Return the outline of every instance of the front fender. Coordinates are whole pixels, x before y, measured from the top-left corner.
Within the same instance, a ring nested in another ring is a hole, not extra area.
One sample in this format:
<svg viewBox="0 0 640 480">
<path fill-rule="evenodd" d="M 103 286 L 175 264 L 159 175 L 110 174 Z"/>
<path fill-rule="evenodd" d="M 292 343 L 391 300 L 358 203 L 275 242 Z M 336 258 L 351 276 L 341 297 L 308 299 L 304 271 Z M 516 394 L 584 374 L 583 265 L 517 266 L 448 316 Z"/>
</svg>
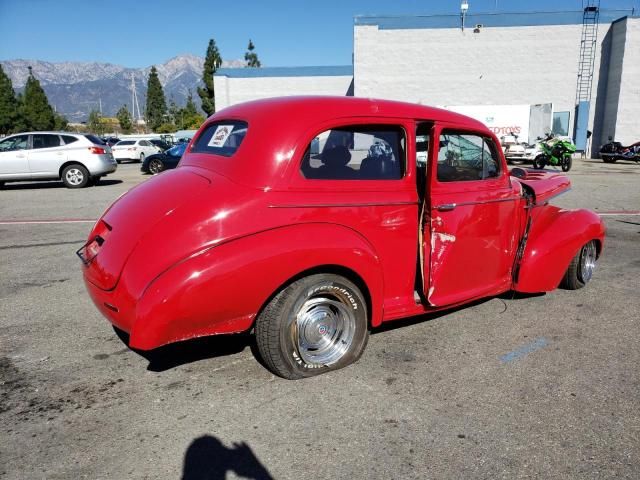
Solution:
<svg viewBox="0 0 640 480">
<path fill-rule="evenodd" d="M 592 240 L 598 240 L 598 257 L 604 245 L 605 227 L 600 217 L 595 213 L 589 210 L 567 210 L 548 205 L 534 213 L 531 229 L 520 268 L 517 282 L 514 286 L 515 291 L 527 293 L 533 293 L 550 291 L 558 287 L 572 259 L 578 252 L 583 245 Z"/>
<path fill-rule="evenodd" d="M 160 275 L 148 285 L 138 302 L 135 319 L 130 338 L 130 346 L 146 350 L 172 342 L 207 335 L 242 332 L 250 329 L 259 311 L 272 295 L 291 279 L 304 271 L 322 266 L 337 266 L 351 270 L 363 280 L 367 287 L 371 302 L 371 320 L 374 327 L 382 322 L 383 280 L 378 258 L 372 246 L 356 232 L 346 227 L 332 224 L 307 224 L 283 227 L 240 238 L 200 252 L 176 264 Z"/>
</svg>

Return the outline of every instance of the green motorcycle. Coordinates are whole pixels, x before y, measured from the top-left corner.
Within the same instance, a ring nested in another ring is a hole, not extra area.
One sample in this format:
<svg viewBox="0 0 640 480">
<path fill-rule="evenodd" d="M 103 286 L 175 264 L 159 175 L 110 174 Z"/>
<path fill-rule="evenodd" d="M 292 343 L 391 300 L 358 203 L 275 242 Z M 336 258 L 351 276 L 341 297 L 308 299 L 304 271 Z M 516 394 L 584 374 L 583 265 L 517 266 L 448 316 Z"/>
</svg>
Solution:
<svg viewBox="0 0 640 480">
<path fill-rule="evenodd" d="M 556 166 L 560 166 L 563 172 L 567 172 L 571 169 L 572 163 L 572 155 L 576 150 L 575 145 L 569 140 L 556 139 L 553 133 L 549 133 L 544 139 L 538 138 L 542 141 L 538 144 L 542 152 L 534 158 L 533 164 L 533 168 L 538 169 L 543 169 L 546 165 Z"/>
</svg>

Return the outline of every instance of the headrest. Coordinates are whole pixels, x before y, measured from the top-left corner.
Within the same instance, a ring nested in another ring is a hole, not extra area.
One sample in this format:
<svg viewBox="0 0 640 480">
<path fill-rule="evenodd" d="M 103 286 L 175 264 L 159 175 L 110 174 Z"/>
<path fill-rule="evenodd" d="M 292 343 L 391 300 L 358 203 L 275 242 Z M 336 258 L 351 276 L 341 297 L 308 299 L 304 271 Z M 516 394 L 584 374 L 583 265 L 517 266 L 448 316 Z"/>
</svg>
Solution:
<svg viewBox="0 0 640 480">
<path fill-rule="evenodd" d="M 329 167 L 333 168 L 342 167 L 347 165 L 351 159 L 351 154 L 346 146 L 337 146 L 325 150 L 322 154 L 322 160 L 323 164 Z"/>
</svg>

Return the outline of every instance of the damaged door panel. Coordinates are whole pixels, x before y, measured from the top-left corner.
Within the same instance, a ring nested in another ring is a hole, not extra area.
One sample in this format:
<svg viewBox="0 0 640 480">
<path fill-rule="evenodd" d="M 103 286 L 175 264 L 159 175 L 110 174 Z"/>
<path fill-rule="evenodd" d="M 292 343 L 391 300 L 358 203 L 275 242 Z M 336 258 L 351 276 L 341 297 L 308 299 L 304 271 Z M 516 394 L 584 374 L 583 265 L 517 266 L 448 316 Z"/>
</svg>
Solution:
<svg viewBox="0 0 640 480">
<path fill-rule="evenodd" d="M 496 146 L 491 138 L 479 133 L 454 127 L 441 126 L 438 132 L 439 146 L 432 160 L 432 174 L 430 179 L 431 203 L 428 226 L 429 230 L 429 264 L 425 266 L 429 272 L 425 295 L 430 305 L 435 306 L 451 305 L 472 297 L 482 296 L 504 288 L 511 283 L 510 275 L 519 233 L 518 223 L 513 221 L 517 217 L 521 199 L 519 188 L 514 188 L 508 176 L 504 174 Z"/>
</svg>

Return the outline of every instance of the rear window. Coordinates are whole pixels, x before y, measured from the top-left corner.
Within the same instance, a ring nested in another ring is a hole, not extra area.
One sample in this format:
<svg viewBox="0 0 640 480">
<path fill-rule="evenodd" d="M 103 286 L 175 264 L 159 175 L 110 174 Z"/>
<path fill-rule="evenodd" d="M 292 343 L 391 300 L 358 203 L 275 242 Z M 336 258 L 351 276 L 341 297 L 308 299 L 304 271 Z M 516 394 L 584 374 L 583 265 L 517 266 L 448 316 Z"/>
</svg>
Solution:
<svg viewBox="0 0 640 480">
<path fill-rule="evenodd" d="M 247 132 L 248 124 L 242 121 L 220 121 L 207 126 L 202 133 L 194 143 L 192 147 L 191 151 L 197 153 L 207 153 L 229 157 L 235 154 L 242 142 Z"/>
<path fill-rule="evenodd" d="M 67 135 L 62 135 L 62 138 L 65 144 L 67 145 L 74 142 L 78 141 L 78 138 L 76 137 L 71 136 Z"/>
<path fill-rule="evenodd" d="M 98 137 L 94 135 L 85 135 L 85 139 L 86 138 L 94 144 L 101 145 L 105 145 L 105 142 L 101 139 Z"/>
<path fill-rule="evenodd" d="M 116 146 L 134 145 L 135 143 L 135 141 L 121 141 L 116 144 Z"/>
</svg>

